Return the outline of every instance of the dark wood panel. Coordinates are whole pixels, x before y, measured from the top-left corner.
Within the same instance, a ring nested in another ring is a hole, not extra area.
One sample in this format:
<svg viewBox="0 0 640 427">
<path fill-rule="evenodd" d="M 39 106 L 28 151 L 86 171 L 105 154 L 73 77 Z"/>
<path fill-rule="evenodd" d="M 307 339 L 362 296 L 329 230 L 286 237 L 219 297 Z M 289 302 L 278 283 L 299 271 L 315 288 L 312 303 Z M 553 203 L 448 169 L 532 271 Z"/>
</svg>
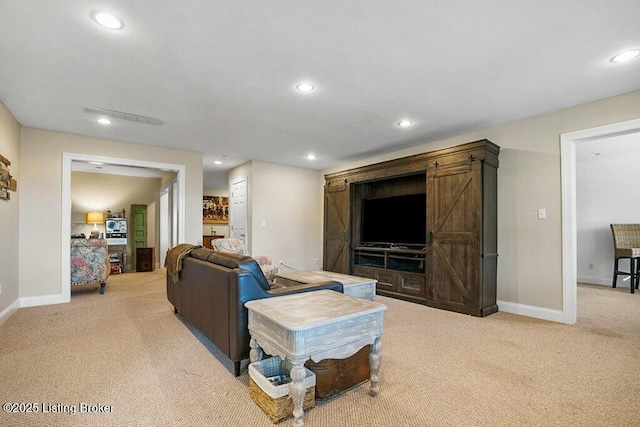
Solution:
<svg viewBox="0 0 640 427">
<path fill-rule="evenodd" d="M 136 262 L 135 266 L 136 272 L 148 272 L 154 270 L 154 247 L 138 247 L 135 249 L 136 255 Z"/>
<path fill-rule="evenodd" d="M 350 215 L 349 186 L 344 183 L 339 183 L 344 185 L 325 186 L 324 209 L 324 238 L 323 269 L 329 271 L 346 274 L 350 273 L 350 260 L 349 231 Z"/>
<path fill-rule="evenodd" d="M 497 227 L 497 174 L 499 147 L 488 140 L 482 140 L 458 146 L 352 169 L 325 176 L 325 236 L 324 252 L 325 268 L 334 271 L 349 271 L 378 280 L 378 294 L 384 295 L 477 316 L 484 316 L 496 311 Z M 389 248 L 371 248 L 361 247 L 362 199 L 404 195 L 421 193 L 427 194 L 427 244 L 425 248 L 413 248 L 418 253 L 393 254 Z"/>
</svg>

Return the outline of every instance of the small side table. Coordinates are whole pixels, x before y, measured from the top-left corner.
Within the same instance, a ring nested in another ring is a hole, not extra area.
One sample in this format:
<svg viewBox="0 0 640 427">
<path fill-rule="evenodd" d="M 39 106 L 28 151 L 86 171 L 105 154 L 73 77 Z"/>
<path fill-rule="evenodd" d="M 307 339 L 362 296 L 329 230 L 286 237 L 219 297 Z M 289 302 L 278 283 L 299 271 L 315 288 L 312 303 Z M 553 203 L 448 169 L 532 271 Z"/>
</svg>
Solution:
<svg viewBox="0 0 640 427">
<path fill-rule="evenodd" d="M 375 279 L 320 270 L 313 270 L 311 271 L 289 271 L 276 274 L 275 278 L 277 283 L 287 286 L 293 286 L 308 283 L 316 283 L 326 281 L 335 281 L 343 284 L 344 294 L 375 301 L 377 280 Z"/>
<path fill-rule="evenodd" d="M 203 246 L 210 249 L 214 249 L 212 244 L 213 240 L 224 238 L 225 238 L 225 235 L 203 235 Z"/>
<path fill-rule="evenodd" d="M 245 303 L 249 313 L 248 326 L 251 337 L 250 346 L 250 358 L 252 363 L 262 359 L 264 353 L 286 358 L 292 363 L 290 393 L 294 407 L 293 412 L 295 426 L 304 425 L 303 401 L 306 389 L 303 380 L 305 376 L 304 364 L 306 360 L 310 359 L 317 363 L 324 359 L 343 359 L 349 357 L 366 345 L 370 345 L 370 396 L 376 396 L 379 392 L 379 381 L 378 374 L 381 362 L 380 354 L 383 329 L 383 315 L 387 307 L 381 303 L 351 296 L 328 290 L 322 290 L 278 297 L 255 300 Z"/>
</svg>

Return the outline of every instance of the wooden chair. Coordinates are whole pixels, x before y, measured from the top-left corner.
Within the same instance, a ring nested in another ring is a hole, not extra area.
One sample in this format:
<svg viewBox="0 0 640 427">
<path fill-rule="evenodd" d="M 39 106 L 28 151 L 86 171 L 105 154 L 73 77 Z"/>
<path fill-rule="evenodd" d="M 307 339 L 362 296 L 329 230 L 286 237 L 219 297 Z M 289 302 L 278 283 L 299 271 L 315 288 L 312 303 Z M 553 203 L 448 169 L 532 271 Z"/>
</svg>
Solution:
<svg viewBox="0 0 640 427">
<path fill-rule="evenodd" d="M 640 280 L 640 224 L 610 224 L 614 241 L 614 271 L 612 288 L 615 288 L 617 284 L 617 275 L 626 275 L 630 276 L 630 292 L 634 294 L 634 290 L 638 288 Z M 619 270 L 619 259 L 629 259 L 629 272 Z"/>
</svg>

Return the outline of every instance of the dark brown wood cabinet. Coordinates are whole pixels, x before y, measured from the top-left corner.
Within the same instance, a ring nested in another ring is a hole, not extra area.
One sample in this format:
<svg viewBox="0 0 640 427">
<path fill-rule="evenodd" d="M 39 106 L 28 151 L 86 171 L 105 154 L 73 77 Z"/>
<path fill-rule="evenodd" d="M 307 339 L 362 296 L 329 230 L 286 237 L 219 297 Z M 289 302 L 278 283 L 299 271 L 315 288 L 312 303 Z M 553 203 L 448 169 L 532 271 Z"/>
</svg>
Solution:
<svg viewBox="0 0 640 427">
<path fill-rule="evenodd" d="M 136 247 L 136 262 L 135 266 L 136 272 L 148 272 L 154 270 L 154 247 Z"/>
<path fill-rule="evenodd" d="M 488 140 L 482 140 L 459 146 L 353 169 L 325 176 L 324 255 L 324 270 L 370 277 L 378 280 L 377 293 L 383 295 L 477 316 L 485 316 L 497 311 L 496 295 L 497 243 L 497 174 L 499 147 Z M 425 243 L 396 246 L 364 242 L 362 234 L 363 222 L 363 200 L 426 193 L 426 233 L 417 240 Z"/>
<path fill-rule="evenodd" d="M 223 235 L 203 235 L 203 246 L 210 249 L 214 249 L 212 244 L 213 240 L 220 239 L 226 237 Z"/>
</svg>

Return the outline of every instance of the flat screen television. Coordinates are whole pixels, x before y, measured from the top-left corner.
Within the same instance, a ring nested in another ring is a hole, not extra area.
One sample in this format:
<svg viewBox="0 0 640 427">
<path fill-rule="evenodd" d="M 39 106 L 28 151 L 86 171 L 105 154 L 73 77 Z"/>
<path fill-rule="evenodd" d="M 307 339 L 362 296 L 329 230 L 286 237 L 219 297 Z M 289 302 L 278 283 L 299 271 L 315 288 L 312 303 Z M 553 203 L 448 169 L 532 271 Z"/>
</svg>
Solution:
<svg viewBox="0 0 640 427">
<path fill-rule="evenodd" d="M 370 199 L 364 199 L 362 206 L 362 244 L 385 244 L 406 245 L 417 244 L 422 245 L 426 244 L 426 194 L 407 195 Z"/>
</svg>

